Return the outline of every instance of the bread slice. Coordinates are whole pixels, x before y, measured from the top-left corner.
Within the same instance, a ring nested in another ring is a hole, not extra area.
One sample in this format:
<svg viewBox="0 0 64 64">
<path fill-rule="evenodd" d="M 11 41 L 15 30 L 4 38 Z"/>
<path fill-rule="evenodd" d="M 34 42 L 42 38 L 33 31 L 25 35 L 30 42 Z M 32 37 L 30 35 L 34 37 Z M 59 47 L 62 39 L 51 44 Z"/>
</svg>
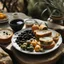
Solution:
<svg viewBox="0 0 64 64">
<path fill-rule="evenodd" d="M 41 43 L 43 48 L 48 49 L 50 49 L 54 47 L 55 45 L 55 40 L 54 42 L 52 37 L 42 37 L 44 38 L 39 38 L 39 39 Z"/>
<path fill-rule="evenodd" d="M 55 41 L 54 41 L 49 45 L 43 45 L 42 43 L 43 48 L 48 49 L 50 49 L 54 47 L 55 45 Z"/>
<path fill-rule="evenodd" d="M 12 35 L 13 37 L 13 32 L 9 29 L 1 29 L 0 32 L 0 43 L 2 44 L 6 44 L 10 42 L 11 40 Z"/>
<path fill-rule="evenodd" d="M 52 32 L 48 30 L 38 30 L 36 31 L 35 32 L 37 37 L 40 37 L 51 36 Z"/>
<path fill-rule="evenodd" d="M 40 31 L 37 29 L 38 30 L 34 30 L 33 33 L 36 34 L 36 32 Z"/>
<path fill-rule="evenodd" d="M 57 33 L 52 36 L 54 41 L 57 42 L 59 39 L 60 34 L 58 33 Z"/>
<path fill-rule="evenodd" d="M 47 30 L 47 26 L 45 24 L 41 24 L 39 27 L 40 30 Z"/>
<path fill-rule="evenodd" d="M 53 38 L 51 37 L 42 37 L 44 38 L 39 38 L 39 42 L 40 41 L 47 45 L 51 43 L 52 41 L 53 43 Z"/>
</svg>

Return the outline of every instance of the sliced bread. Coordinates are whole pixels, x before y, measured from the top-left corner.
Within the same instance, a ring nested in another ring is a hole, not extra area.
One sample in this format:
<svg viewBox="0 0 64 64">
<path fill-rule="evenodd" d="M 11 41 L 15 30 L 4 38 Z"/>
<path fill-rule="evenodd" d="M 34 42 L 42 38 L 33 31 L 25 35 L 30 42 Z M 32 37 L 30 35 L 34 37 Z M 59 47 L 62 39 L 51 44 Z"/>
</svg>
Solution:
<svg viewBox="0 0 64 64">
<path fill-rule="evenodd" d="M 37 34 L 34 34 L 38 37 L 40 37 L 51 36 L 52 32 L 48 30 L 38 30 L 34 32 Z"/>
</svg>

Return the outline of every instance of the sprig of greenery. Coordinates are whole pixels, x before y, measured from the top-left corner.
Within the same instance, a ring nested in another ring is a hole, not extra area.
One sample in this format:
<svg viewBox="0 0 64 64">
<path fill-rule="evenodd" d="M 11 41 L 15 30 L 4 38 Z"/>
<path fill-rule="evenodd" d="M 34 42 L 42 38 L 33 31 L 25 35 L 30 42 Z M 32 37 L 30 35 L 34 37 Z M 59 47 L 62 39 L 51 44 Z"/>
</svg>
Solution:
<svg viewBox="0 0 64 64">
<path fill-rule="evenodd" d="M 49 4 L 55 8 L 59 10 L 60 10 L 61 13 L 64 14 L 64 0 L 49 0 Z"/>
</svg>

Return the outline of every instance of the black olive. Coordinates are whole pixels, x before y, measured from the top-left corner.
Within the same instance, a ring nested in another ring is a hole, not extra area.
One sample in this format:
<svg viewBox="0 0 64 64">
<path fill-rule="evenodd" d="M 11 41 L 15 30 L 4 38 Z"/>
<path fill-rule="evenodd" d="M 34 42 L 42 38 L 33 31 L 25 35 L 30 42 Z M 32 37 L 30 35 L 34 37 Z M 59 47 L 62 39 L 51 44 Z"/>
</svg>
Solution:
<svg viewBox="0 0 64 64">
<path fill-rule="evenodd" d="M 21 43 L 17 44 L 20 46 L 21 46 Z"/>
<path fill-rule="evenodd" d="M 21 45 L 25 42 L 20 41 L 19 43 L 21 43 Z"/>
<path fill-rule="evenodd" d="M 24 37 L 22 40 L 23 41 L 25 41 Z"/>
<path fill-rule="evenodd" d="M 15 42 L 19 42 L 17 39 Z"/>
<path fill-rule="evenodd" d="M 35 37 L 34 37 L 35 35 L 33 34 L 32 30 L 26 30 L 27 31 L 22 32 L 18 35 L 18 37 L 17 37 L 17 42 L 20 47 L 25 50 L 33 51 L 34 49 L 34 47 L 30 43 L 30 42 L 28 42 L 27 40 L 30 40 L 31 41 L 30 39 L 32 38 L 35 39 Z M 26 42 L 25 44 L 24 42 Z M 19 45 L 19 44 L 21 44 Z M 21 45 L 21 46 L 20 45 Z"/>
<path fill-rule="evenodd" d="M 23 32 L 19 35 L 23 35 L 24 33 Z"/>
<path fill-rule="evenodd" d="M 27 29 L 25 32 L 28 33 Z"/>
<path fill-rule="evenodd" d="M 2 32 L 5 33 L 5 32 L 6 31 Z"/>
<path fill-rule="evenodd" d="M 17 37 L 17 40 L 19 40 L 19 37 Z"/>
<path fill-rule="evenodd" d="M 15 35 L 17 34 L 19 33 L 15 33 Z"/>
<path fill-rule="evenodd" d="M 18 38 L 18 40 L 21 40 L 23 38 Z"/>
<path fill-rule="evenodd" d="M 16 43 L 19 44 L 19 42 Z"/>
<path fill-rule="evenodd" d="M 22 35 L 18 35 L 18 37 L 22 37 Z"/>
<path fill-rule="evenodd" d="M 8 35 L 7 31 L 6 34 L 7 35 Z"/>
</svg>

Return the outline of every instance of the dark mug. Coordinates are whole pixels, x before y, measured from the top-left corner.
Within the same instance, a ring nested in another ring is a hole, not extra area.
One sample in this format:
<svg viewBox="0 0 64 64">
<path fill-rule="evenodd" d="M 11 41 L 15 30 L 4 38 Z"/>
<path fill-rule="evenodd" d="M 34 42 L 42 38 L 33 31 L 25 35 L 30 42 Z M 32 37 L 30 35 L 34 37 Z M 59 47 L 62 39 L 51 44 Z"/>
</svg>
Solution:
<svg viewBox="0 0 64 64">
<path fill-rule="evenodd" d="M 21 19 L 15 19 L 11 21 L 10 22 L 9 24 L 13 31 L 16 32 L 22 29 L 24 25 L 24 21 Z"/>
</svg>

